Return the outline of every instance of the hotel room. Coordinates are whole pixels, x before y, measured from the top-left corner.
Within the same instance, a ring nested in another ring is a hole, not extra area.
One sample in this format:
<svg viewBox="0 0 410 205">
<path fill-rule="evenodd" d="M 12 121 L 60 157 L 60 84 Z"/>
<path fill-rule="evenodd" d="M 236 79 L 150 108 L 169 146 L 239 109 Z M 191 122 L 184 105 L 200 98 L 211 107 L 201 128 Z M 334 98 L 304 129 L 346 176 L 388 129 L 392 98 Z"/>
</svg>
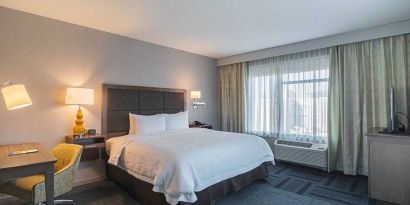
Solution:
<svg viewBox="0 0 410 205">
<path fill-rule="evenodd" d="M 306 1 L 300 0 L 208 1 L 186 0 L 128 0 L 124 1 L 94 0 L 83 1 L 73 0 L 0 0 L 0 205 L 53 204 L 100 205 L 311 205 L 370 205 L 391 204 L 410 205 L 410 0 L 326 0 Z"/>
</svg>

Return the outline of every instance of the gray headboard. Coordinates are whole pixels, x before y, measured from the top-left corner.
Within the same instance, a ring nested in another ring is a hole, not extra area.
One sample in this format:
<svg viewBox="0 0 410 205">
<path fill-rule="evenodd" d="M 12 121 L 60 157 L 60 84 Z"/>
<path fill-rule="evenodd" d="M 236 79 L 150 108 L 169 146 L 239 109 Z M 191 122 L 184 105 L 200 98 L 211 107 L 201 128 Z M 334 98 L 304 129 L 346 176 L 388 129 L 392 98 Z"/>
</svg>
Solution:
<svg viewBox="0 0 410 205">
<path fill-rule="evenodd" d="M 128 134 L 129 128 L 129 113 L 144 115 L 150 115 L 164 113 L 175 113 L 186 110 L 186 90 L 184 89 L 158 88 L 135 86 L 103 84 L 103 94 L 102 117 L 102 134 L 106 135 L 107 138 L 125 135 Z"/>
</svg>

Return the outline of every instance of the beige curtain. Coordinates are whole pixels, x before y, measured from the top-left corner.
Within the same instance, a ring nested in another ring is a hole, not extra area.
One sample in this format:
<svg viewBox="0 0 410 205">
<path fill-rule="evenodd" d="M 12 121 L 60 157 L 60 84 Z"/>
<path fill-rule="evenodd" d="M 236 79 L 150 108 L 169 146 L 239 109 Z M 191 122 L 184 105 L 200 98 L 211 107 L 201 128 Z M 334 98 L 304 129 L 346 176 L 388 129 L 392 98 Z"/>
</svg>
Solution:
<svg viewBox="0 0 410 205">
<path fill-rule="evenodd" d="M 244 93 L 244 88 L 247 63 L 237 63 L 235 64 L 227 65 L 219 67 L 219 108 L 220 126 L 221 130 L 225 131 L 236 132 L 244 132 L 244 119 L 245 121 L 244 112 L 244 103 L 245 98 Z"/>
<path fill-rule="evenodd" d="M 329 125 L 329 171 L 340 170 L 347 174 L 355 175 L 360 174 L 367 175 L 368 171 L 368 150 L 367 139 L 365 135 L 369 127 L 387 127 L 390 122 L 389 111 L 390 113 L 389 88 L 392 82 L 396 86 L 397 105 L 397 111 L 408 113 L 409 109 L 410 95 L 409 77 L 410 47 L 410 35 L 402 35 L 397 36 L 337 46 L 331 48 L 331 61 L 329 81 Z M 400 121 L 406 123 L 405 119 L 401 118 Z"/>
</svg>

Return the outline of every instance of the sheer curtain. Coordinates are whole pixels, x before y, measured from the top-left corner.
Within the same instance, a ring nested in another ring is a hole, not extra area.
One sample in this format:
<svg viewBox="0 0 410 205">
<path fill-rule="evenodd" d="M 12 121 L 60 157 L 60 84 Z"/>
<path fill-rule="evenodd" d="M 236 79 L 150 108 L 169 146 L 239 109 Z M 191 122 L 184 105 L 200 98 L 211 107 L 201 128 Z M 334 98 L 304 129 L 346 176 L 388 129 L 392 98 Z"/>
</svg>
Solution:
<svg viewBox="0 0 410 205">
<path fill-rule="evenodd" d="M 280 97 L 281 99 L 281 118 L 280 137 L 282 138 L 299 141 L 322 143 L 327 143 L 327 110 L 328 88 L 329 64 L 329 57 L 327 49 L 323 49 L 278 57 L 276 61 L 278 66 L 281 79 L 281 88 L 282 92 Z"/>
<path fill-rule="evenodd" d="M 248 62 L 247 76 L 246 80 L 245 93 L 246 98 L 245 103 L 245 132 L 263 136 L 271 136 L 279 134 L 279 102 L 277 96 L 279 96 L 278 75 L 278 70 L 274 65 L 272 57 L 268 59 L 266 59 Z"/>
<path fill-rule="evenodd" d="M 329 49 L 316 50 L 249 62 L 248 67 L 245 96 L 246 100 L 245 113 L 245 131 L 249 133 L 265 136 L 277 137 L 285 139 L 308 142 L 327 143 L 327 107 L 329 56 Z"/>
</svg>

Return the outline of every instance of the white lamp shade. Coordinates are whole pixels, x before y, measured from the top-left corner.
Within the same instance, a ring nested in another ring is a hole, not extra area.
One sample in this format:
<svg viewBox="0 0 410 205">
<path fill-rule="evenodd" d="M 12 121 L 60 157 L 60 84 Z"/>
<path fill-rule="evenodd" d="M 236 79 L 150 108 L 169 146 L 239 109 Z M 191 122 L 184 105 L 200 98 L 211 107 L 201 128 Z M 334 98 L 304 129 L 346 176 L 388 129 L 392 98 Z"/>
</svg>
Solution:
<svg viewBox="0 0 410 205">
<path fill-rule="evenodd" d="M 15 84 L 17 85 L 12 85 L 2 88 L 2 93 L 8 110 L 13 110 L 32 105 L 32 102 L 28 93 L 24 85 L 20 84 Z"/>
<path fill-rule="evenodd" d="M 191 98 L 192 99 L 200 99 L 201 97 L 201 91 L 192 91 L 190 92 Z"/>
<path fill-rule="evenodd" d="M 67 88 L 66 93 L 66 97 L 65 102 L 66 104 L 77 105 L 93 105 L 94 103 L 94 91 L 93 89 L 81 88 Z"/>
</svg>

